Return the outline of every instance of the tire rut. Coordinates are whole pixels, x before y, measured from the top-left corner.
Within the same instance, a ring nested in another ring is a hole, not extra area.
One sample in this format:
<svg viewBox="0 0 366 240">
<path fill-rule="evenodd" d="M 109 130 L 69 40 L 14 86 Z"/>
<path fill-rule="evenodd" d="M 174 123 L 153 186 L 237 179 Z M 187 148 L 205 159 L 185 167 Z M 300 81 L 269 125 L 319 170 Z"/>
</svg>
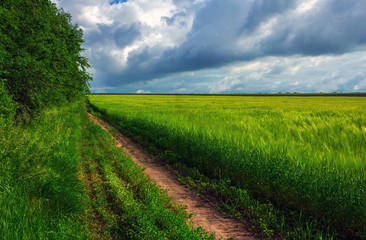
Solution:
<svg viewBox="0 0 366 240">
<path fill-rule="evenodd" d="M 194 227 L 201 227 L 206 231 L 211 232 L 215 232 L 216 239 L 243 239 L 250 240 L 259 239 L 247 230 L 247 227 L 241 222 L 237 220 L 228 218 L 223 214 L 217 210 L 215 208 L 214 204 L 199 197 L 191 190 L 178 181 L 173 173 L 168 172 L 163 165 L 153 161 L 140 147 L 125 136 L 119 131 L 111 125 L 104 121 L 89 113 L 88 114 L 92 121 L 111 134 L 116 141 L 118 147 L 122 148 L 131 158 L 135 162 L 139 165 L 145 168 L 144 172 L 159 186 L 163 189 L 167 190 L 168 195 L 172 197 L 176 203 L 186 206 L 186 211 L 192 215 L 191 219 Z M 114 130 L 113 135 L 109 129 Z"/>
</svg>

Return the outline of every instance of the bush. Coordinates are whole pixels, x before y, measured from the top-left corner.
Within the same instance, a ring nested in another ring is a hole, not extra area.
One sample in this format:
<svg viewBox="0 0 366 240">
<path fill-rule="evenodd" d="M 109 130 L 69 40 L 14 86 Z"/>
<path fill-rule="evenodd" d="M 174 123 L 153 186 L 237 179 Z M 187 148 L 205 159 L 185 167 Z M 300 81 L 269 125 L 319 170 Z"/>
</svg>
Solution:
<svg viewBox="0 0 366 240">
<path fill-rule="evenodd" d="M 83 39 L 82 30 L 71 23 L 71 15 L 61 10 L 57 10 L 56 5 L 47 0 L 1 0 L 0 5 L 0 78 L 7 79 L 6 86 L 14 101 L 18 103 L 18 113 L 25 113 L 32 116 L 36 112 L 50 106 L 62 104 L 79 98 L 89 91 L 89 82 L 91 78 L 86 70 L 89 66 L 87 59 L 81 56 Z"/>
</svg>

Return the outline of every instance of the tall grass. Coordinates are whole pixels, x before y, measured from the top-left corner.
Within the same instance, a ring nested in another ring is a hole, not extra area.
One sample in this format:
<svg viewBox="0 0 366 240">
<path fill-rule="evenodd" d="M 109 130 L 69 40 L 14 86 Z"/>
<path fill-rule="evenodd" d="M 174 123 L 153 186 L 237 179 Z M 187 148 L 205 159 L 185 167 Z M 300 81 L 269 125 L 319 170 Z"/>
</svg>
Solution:
<svg viewBox="0 0 366 240">
<path fill-rule="evenodd" d="M 19 125 L 5 118 L 0 122 L 0 239 L 162 239 L 213 239 L 213 235 L 206 233 L 200 228 L 193 228 L 184 209 L 174 204 L 168 196 L 147 178 L 142 169 L 136 164 L 117 147 L 109 134 L 90 121 L 81 102 L 77 102 L 67 106 L 46 110 L 26 125 Z"/>
<path fill-rule="evenodd" d="M 350 236 L 361 235 L 366 233 L 366 170 L 366 117 L 364 113 L 366 109 L 366 98 L 316 97 L 309 98 L 301 97 L 216 97 L 174 96 L 89 96 L 91 103 L 111 122 L 127 133 L 139 140 L 152 143 L 158 152 L 163 152 L 173 160 L 197 167 L 202 172 L 211 177 L 226 178 L 238 186 L 246 187 L 253 195 L 263 199 L 268 199 L 280 206 L 301 211 L 337 228 Z"/>
<path fill-rule="evenodd" d="M 74 104 L 70 107 L 48 110 L 39 115 L 31 124 L 20 126 L 9 120 L 0 130 L 0 239 L 87 239 L 87 230 L 78 222 L 78 218 L 85 208 L 85 202 L 83 202 L 83 190 L 76 176 L 79 159 L 79 147 L 81 123 L 80 115 L 82 111 L 81 104 Z"/>
<path fill-rule="evenodd" d="M 104 192 L 105 198 L 96 197 L 97 204 L 104 201 L 109 213 L 102 213 L 107 230 L 111 238 L 116 239 L 149 239 L 153 240 L 158 239 L 214 239 L 213 235 L 205 232 L 200 228 L 194 228 L 188 220 L 188 215 L 182 207 L 172 202 L 171 198 L 148 178 L 141 167 L 136 164 L 117 147 L 115 145 L 115 140 L 105 131 L 90 121 L 85 121 L 86 127 L 83 141 L 83 158 L 88 159 L 92 162 L 91 165 L 97 171 L 103 183 L 103 187 L 94 190 L 94 192 Z"/>
</svg>

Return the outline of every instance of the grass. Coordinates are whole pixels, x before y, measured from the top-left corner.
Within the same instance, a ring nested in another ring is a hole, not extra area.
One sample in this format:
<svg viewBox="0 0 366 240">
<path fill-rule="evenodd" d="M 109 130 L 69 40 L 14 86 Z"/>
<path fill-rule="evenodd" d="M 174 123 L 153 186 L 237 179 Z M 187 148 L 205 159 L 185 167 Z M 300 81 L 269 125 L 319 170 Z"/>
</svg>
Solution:
<svg viewBox="0 0 366 240">
<path fill-rule="evenodd" d="M 87 239 L 87 231 L 78 220 L 79 216 L 87 206 L 83 200 L 84 193 L 81 185 L 76 176 L 78 164 L 80 160 L 79 154 L 80 148 L 78 143 L 81 137 L 81 122 L 80 115 L 82 108 L 74 103 L 73 107 L 48 110 L 38 117 L 30 124 L 22 126 L 10 122 L 0 130 L 0 161 L 1 165 L 0 172 L 0 239 Z"/>
<path fill-rule="evenodd" d="M 173 203 L 169 197 L 146 177 L 141 168 L 134 163 L 116 147 L 110 135 L 90 121 L 81 102 L 76 102 L 66 106 L 45 110 L 33 120 L 25 125 L 0 117 L 0 239 L 165 239 L 213 239 L 213 236 L 199 228 L 193 228 L 184 209 Z"/>
<path fill-rule="evenodd" d="M 172 202 L 170 197 L 150 180 L 143 172 L 143 168 L 137 165 L 118 148 L 115 146 L 115 142 L 110 135 L 90 121 L 86 121 L 86 132 L 83 141 L 83 158 L 89 162 L 86 167 L 82 178 L 85 184 L 89 187 L 94 210 L 90 211 L 99 217 L 99 221 L 104 224 L 104 229 L 95 229 L 95 232 L 105 232 L 101 235 L 109 236 L 115 239 L 213 239 L 213 235 L 206 233 L 200 228 L 193 228 L 191 224 L 188 220 L 188 215 L 182 207 Z"/>
<path fill-rule="evenodd" d="M 304 215 L 321 223 L 325 237 L 328 226 L 336 228 L 339 234 L 349 238 L 364 236 L 366 231 L 366 184 L 365 180 L 366 168 L 366 118 L 364 114 L 366 107 L 366 98 L 322 97 L 257 97 L 173 96 L 95 96 L 89 96 L 92 107 L 110 122 L 156 153 L 172 162 L 183 163 L 187 166 L 196 168 L 208 178 L 229 181 L 232 186 L 248 191 L 249 195 L 264 202 L 268 200 L 277 208 L 296 212 L 298 217 Z M 322 231 L 318 226 L 315 231 Z"/>
</svg>

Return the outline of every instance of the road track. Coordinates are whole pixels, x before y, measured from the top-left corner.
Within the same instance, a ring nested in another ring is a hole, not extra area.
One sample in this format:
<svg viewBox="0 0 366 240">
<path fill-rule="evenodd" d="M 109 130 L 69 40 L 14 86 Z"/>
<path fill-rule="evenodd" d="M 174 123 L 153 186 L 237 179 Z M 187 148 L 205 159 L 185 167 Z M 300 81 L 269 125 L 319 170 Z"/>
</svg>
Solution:
<svg viewBox="0 0 366 240">
<path fill-rule="evenodd" d="M 113 129 L 113 137 L 116 141 L 118 147 L 123 148 L 124 152 L 129 155 L 134 162 L 145 168 L 144 173 L 150 177 L 150 179 L 163 189 L 167 190 L 167 194 L 173 198 L 173 200 L 179 204 L 186 206 L 186 212 L 193 214 L 191 218 L 194 227 L 201 227 L 206 231 L 215 233 L 215 239 L 241 239 L 250 240 L 259 239 L 247 230 L 245 224 L 239 221 L 225 217 L 222 213 L 215 209 L 214 204 L 201 198 L 191 190 L 185 186 L 176 179 L 174 174 L 167 171 L 162 164 L 154 161 L 136 144 L 111 125 L 104 121 L 89 113 L 88 114 L 92 121 L 111 134 L 112 134 L 110 130 Z"/>
</svg>

